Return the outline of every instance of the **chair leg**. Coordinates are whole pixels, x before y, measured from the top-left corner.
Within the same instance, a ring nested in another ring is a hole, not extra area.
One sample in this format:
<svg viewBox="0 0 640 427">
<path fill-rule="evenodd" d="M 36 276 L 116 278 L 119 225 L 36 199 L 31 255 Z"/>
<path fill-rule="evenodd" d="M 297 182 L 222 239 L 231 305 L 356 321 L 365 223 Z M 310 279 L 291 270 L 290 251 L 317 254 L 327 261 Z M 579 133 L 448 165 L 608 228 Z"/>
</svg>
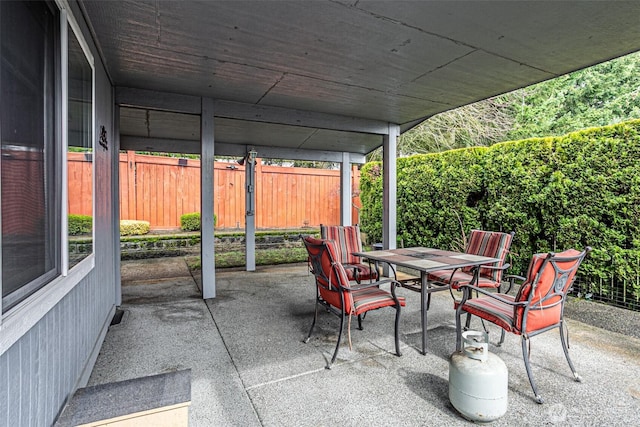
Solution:
<svg viewBox="0 0 640 427">
<path fill-rule="evenodd" d="M 331 369 L 331 367 L 335 361 L 336 360 L 340 344 L 344 328 L 345 318 L 345 314 L 343 310 L 341 317 L 340 327 L 338 336 L 336 346 L 334 353 L 330 362 L 325 368 L 327 369 Z"/>
<path fill-rule="evenodd" d="M 471 316 L 471 314 L 469 313 L 467 313 L 466 316 L 465 326 L 465 330 L 468 330 L 470 326 Z"/>
<path fill-rule="evenodd" d="M 465 325 L 465 330 L 468 330 L 470 326 L 471 316 L 470 312 L 469 314 L 468 312 L 467 315 Z M 488 333 L 488 332 L 484 324 L 484 322 L 482 322 L 484 330 Z M 472 293 L 470 291 L 469 295 L 469 299 L 473 298 L 472 297 Z M 476 290 L 476 297 L 478 296 L 478 292 Z"/>
<path fill-rule="evenodd" d="M 359 330 L 363 330 L 362 323 L 363 318 L 364 320 L 364 315 L 358 315 L 358 328 Z M 365 313 L 366 315 L 366 312 Z"/>
<path fill-rule="evenodd" d="M 315 326 L 317 320 L 318 314 L 318 302 L 316 298 L 316 300 L 314 316 L 311 327 L 307 336 L 303 341 L 304 343 L 308 343 L 309 341 Z"/>
<path fill-rule="evenodd" d="M 505 337 L 505 331 L 503 328 L 501 332 L 501 337 L 497 345 L 497 347 L 499 347 L 504 343 Z"/>
<path fill-rule="evenodd" d="M 455 318 L 456 322 L 456 352 L 460 352 L 462 348 L 461 347 L 461 336 L 462 332 L 461 321 L 461 316 L 462 314 L 460 309 L 457 309 Z"/>
<path fill-rule="evenodd" d="M 535 401 L 540 404 L 544 403 L 544 401 L 538 392 L 534 381 L 530 364 L 529 351 L 528 347 L 529 339 L 522 335 L 521 344 L 522 342 L 522 349 L 525 366 L 530 384 L 534 393 Z"/>
<path fill-rule="evenodd" d="M 582 380 L 578 373 L 577 373 L 575 368 L 570 358 L 568 350 L 569 346 L 568 345 L 568 330 L 565 338 L 565 326 L 563 320 L 560 325 L 560 335 L 561 341 L 563 348 L 564 353 L 571 370 L 574 376 L 575 382 L 581 382 Z"/>
<path fill-rule="evenodd" d="M 399 339 L 399 329 L 400 315 L 401 309 L 400 305 L 398 305 L 394 308 L 396 308 L 395 327 L 395 340 L 396 354 L 397 356 L 401 356 Z"/>
</svg>

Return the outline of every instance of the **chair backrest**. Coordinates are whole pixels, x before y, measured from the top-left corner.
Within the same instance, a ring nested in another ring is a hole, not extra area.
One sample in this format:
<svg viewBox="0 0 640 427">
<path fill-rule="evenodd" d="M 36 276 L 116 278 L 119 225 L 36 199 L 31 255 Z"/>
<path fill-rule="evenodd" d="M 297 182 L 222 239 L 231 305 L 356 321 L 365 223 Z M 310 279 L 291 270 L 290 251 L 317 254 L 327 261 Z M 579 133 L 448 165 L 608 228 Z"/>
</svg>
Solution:
<svg viewBox="0 0 640 427">
<path fill-rule="evenodd" d="M 345 308 L 353 305 L 350 292 L 340 292 L 340 287 L 345 288 L 349 287 L 349 281 L 345 270 L 341 263 L 336 259 L 336 245 L 332 240 L 324 239 L 317 239 L 310 236 L 302 238 L 309 256 L 309 261 L 311 265 L 311 272 L 314 274 L 318 290 L 323 299 L 330 304 L 338 308 L 342 308 L 342 302 L 344 297 Z"/>
<path fill-rule="evenodd" d="M 515 310 L 516 328 L 522 332 L 532 332 L 542 330 L 557 325 L 561 320 L 567 294 L 575 278 L 576 273 L 585 256 L 591 249 L 587 248 L 582 251 L 572 249 L 558 253 L 534 254 L 530 263 L 525 281 L 516 296 L 515 301 L 527 303 L 523 306 L 517 306 Z"/>
<path fill-rule="evenodd" d="M 514 232 L 509 233 L 478 230 L 472 230 L 470 234 L 468 243 L 464 253 L 501 259 L 498 263 L 494 264 L 494 267 L 500 267 L 504 265 L 508 253 L 514 236 Z M 502 270 L 486 268 L 481 267 L 479 273 L 480 277 L 485 277 L 499 284 L 502 277 Z M 470 272 L 474 267 L 467 267 L 462 271 Z"/>
<path fill-rule="evenodd" d="M 360 263 L 360 258 L 351 254 L 354 252 L 358 252 L 362 251 L 362 246 L 360 230 L 358 225 L 346 226 L 329 226 L 320 224 L 321 238 L 323 239 L 332 240 L 336 243 L 337 260 L 344 264 L 355 264 Z"/>
</svg>

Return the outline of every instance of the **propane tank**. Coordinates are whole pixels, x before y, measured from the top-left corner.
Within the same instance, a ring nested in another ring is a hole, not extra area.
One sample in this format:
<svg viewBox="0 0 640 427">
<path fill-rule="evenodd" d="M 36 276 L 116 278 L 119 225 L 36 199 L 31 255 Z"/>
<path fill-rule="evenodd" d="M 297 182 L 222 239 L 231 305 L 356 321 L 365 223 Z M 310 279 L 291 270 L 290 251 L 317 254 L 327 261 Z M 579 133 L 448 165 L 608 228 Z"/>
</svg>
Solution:
<svg viewBox="0 0 640 427">
<path fill-rule="evenodd" d="M 505 414 L 507 410 L 508 400 L 508 371 L 504 362 L 497 356 L 488 352 L 488 336 L 486 332 L 467 331 L 462 333 L 462 352 L 455 352 L 451 355 L 449 370 L 449 398 L 452 404 L 466 419 L 480 423 L 492 422 Z"/>
</svg>

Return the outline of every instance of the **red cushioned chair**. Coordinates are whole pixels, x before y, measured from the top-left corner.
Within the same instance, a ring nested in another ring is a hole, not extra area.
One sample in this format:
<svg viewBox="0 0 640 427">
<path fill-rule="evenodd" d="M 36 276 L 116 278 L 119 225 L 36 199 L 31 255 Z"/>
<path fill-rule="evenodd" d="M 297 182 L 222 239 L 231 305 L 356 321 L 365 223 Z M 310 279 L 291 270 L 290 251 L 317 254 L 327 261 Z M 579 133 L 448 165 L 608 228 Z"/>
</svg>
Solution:
<svg viewBox="0 0 640 427">
<path fill-rule="evenodd" d="M 478 282 L 473 284 L 482 288 L 496 288 L 499 292 L 502 281 L 502 273 L 511 265 L 505 262 L 514 236 L 514 232 L 508 233 L 477 230 L 472 230 L 470 234 L 469 241 L 464 253 L 495 258 L 501 259 L 496 264 L 479 267 Z M 428 274 L 428 280 L 432 282 L 441 284 L 448 285 L 453 289 L 458 289 L 460 286 L 472 283 L 474 276 L 474 267 L 467 267 L 453 270 L 436 270 Z"/>
<path fill-rule="evenodd" d="M 363 284 L 354 284 L 350 283 L 344 267 L 337 259 L 337 252 L 335 243 L 331 240 L 319 239 L 308 236 L 302 238 L 309 255 L 311 270 L 315 277 L 316 287 L 316 298 L 314 319 L 308 335 L 304 342 L 308 342 L 311 336 L 318 317 L 318 310 L 320 305 L 325 306 L 327 310 L 337 315 L 341 319 L 339 332 L 336 347 L 332 359 L 327 365 L 327 370 L 335 362 L 338 352 L 347 316 L 349 316 L 348 328 L 349 344 L 351 344 L 350 331 L 350 322 L 352 314 L 359 317 L 369 311 L 385 307 L 392 307 L 396 310 L 395 323 L 395 338 L 396 354 L 400 357 L 399 338 L 399 323 L 401 307 L 405 305 L 405 299 L 396 297 L 395 288 L 398 283 L 392 279 Z M 382 289 L 378 286 L 390 282 L 390 292 Z"/>
<path fill-rule="evenodd" d="M 329 226 L 320 224 L 321 239 L 335 240 L 336 246 L 336 250 L 337 260 L 342 264 L 346 271 L 349 280 L 354 280 L 359 283 L 365 280 L 373 281 L 378 279 L 378 275 L 377 271 L 367 264 L 361 262 L 360 257 L 353 255 L 353 252 L 362 252 L 362 246 L 360 230 L 358 225 L 348 226 Z"/>
<path fill-rule="evenodd" d="M 502 328 L 502 334 L 498 346 L 504 342 L 505 332 L 521 335 L 522 351 L 527 374 L 537 402 L 544 403 L 533 380 L 529 356 L 529 338 L 555 328 L 559 328 L 564 353 L 576 381 L 581 381 L 569 356 L 568 349 L 568 335 L 565 339 L 565 327 L 563 319 L 564 303 L 579 266 L 591 248 L 587 247 L 582 252 L 572 249 L 560 253 L 536 254 L 532 257 L 526 277 L 511 276 L 523 281 L 516 296 L 500 293 L 493 293 L 479 287 L 468 285 L 462 285 L 463 299 L 454 303 L 456 310 L 457 351 L 461 350 L 461 336 L 462 330 L 460 318 L 463 312 L 477 316 Z M 473 290 L 483 295 L 477 298 L 470 299 Z"/>
</svg>

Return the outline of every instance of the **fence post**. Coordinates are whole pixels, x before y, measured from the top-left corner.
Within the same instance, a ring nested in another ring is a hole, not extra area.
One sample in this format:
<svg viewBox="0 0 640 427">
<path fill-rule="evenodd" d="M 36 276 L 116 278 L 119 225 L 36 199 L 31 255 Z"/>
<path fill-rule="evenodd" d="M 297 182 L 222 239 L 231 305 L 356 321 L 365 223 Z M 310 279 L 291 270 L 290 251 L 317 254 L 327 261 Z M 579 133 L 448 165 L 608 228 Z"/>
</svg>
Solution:
<svg viewBox="0 0 640 427">
<path fill-rule="evenodd" d="M 360 196 L 360 172 L 357 164 L 353 164 L 352 167 L 351 180 L 352 178 L 352 195 L 351 204 L 352 220 L 352 224 L 360 225 L 360 214 L 361 204 L 359 196 Z"/>
<path fill-rule="evenodd" d="M 263 210 L 265 205 L 264 198 L 262 194 L 263 182 L 263 173 L 262 158 L 256 158 L 255 175 L 255 187 L 254 191 L 255 201 L 255 224 L 257 228 L 265 227 L 264 226 L 265 219 Z"/>
<path fill-rule="evenodd" d="M 137 183 L 136 182 L 136 155 L 135 151 L 129 150 L 127 152 L 127 178 L 128 186 L 127 190 L 128 200 L 128 206 L 127 219 L 132 219 L 137 220 L 137 208 L 136 204 L 137 199 L 136 194 Z"/>
</svg>

